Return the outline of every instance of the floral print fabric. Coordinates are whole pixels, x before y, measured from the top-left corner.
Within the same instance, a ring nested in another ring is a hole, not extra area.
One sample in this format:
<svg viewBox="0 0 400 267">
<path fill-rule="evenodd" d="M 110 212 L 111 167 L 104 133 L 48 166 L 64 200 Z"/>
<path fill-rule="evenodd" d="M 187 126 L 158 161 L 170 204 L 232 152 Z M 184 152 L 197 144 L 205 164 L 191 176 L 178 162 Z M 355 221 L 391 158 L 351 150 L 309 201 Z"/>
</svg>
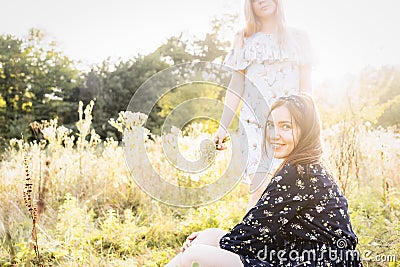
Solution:
<svg viewBox="0 0 400 267">
<path fill-rule="evenodd" d="M 307 36 L 298 30 L 290 28 L 287 31 L 287 42 L 290 46 L 281 47 L 277 36 L 273 34 L 267 34 L 258 32 L 249 37 L 244 39 L 244 44 L 242 48 L 232 49 L 226 58 L 224 64 L 235 70 L 245 70 L 246 74 L 245 86 L 240 116 L 241 153 L 243 158 L 243 163 L 245 167 L 245 176 L 257 172 L 268 172 L 272 173 L 274 169 L 270 167 L 270 163 L 266 158 L 261 156 L 262 152 L 261 148 L 262 133 L 265 122 L 265 117 L 269 110 L 269 106 L 278 98 L 280 97 L 299 93 L 300 74 L 298 69 L 303 65 L 311 65 L 313 60 L 310 45 Z"/>
<path fill-rule="evenodd" d="M 257 203 L 233 229 L 220 239 L 220 247 L 240 255 L 245 267 L 258 266 L 361 266 L 356 250 L 357 238 L 352 229 L 349 218 L 347 201 L 339 188 L 321 164 L 295 166 L 287 163 L 271 181 Z M 336 258 L 329 255 L 328 251 L 338 253 Z M 310 250 L 314 250 L 314 254 L 310 255 Z"/>
</svg>

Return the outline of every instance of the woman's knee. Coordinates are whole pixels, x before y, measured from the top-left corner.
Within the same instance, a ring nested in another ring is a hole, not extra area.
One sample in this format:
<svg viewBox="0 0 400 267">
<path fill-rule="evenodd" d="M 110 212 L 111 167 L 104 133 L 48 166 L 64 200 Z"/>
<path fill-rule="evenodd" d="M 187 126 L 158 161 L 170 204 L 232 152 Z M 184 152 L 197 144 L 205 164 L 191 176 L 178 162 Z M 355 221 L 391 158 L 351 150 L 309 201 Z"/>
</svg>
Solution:
<svg viewBox="0 0 400 267">
<path fill-rule="evenodd" d="M 218 247 L 219 245 L 219 240 L 220 240 L 222 236 L 224 236 L 227 232 L 221 229 L 217 228 L 209 228 L 200 232 L 197 238 L 193 240 L 192 244 L 194 245 L 197 244 L 201 244 L 213 246 Z"/>
<path fill-rule="evenodd" d="M 238 266 L 243 266 L 243 265 L 238 255 L 228 251 L 218 248 L 211 246 L 200 244 L 191 246 L 181 254 L 180 265 L 179 267 L 192 267 L 193 263 L 198 263 L 201 267 L 220 266 L 227 266 L 231 267 Z"/>
<path fill-rule="evenodd" d="M 201 232 L 208 236 L 217 237 L 219 239 L 228 232 L 225 232 L 227 231 L 217 228 L 208 228 L 204 230 Z"/>
</svg>

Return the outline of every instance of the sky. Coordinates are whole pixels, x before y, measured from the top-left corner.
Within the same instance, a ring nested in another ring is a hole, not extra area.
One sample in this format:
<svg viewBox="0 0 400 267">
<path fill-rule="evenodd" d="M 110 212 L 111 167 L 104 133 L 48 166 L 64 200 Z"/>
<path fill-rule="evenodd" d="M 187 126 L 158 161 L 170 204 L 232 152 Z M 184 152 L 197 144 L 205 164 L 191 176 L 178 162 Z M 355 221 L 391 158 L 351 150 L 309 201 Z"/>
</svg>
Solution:
<svg viewBox="0 0 400 267">
<path fill-rule="evenodd" d="M 75 60 L 80 60 L 82 66 L 99 63 L 109 57 L 127 59 L 137 55 L 150 53 L 166 41 L 168 37 L 175 36 L 182 32 L 200 38 L 210 31 L 210 22 L 213 17 L 226 13 L 238 13 L 243 22 L 243 0 L 155 0 L 151 1 L 125 0 L 57 0 L 12 0 L 0 0 L 2 11 L 0 18 L 0 34 L 27 35 L 30 28 L 39 28 L 56 41 L 59 47 L 66 55 Z M 304 30 L 309 34 L 316 58 L 316 64 L 314 68 L 313 79 L 317 81 L 342 77 L 347 73 L 357 74 L 364 66 L 378 67 L 385 64 L 400 65 L 400 27 L 400 0 L 283 0 L 287 24 Z"/>
</svg>

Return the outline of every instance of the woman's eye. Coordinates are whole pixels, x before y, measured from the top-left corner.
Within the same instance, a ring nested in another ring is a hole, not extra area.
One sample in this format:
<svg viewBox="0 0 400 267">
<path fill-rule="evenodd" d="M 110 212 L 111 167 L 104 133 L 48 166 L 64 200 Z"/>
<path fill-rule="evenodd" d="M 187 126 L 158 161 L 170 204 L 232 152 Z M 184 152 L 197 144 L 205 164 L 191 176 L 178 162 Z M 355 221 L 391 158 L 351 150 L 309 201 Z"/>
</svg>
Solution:
<svg viewBox="0 0 400 267">
<path fill-rule="evenodd" d="M 285 124 L 281 127 L 284 129 L 291 129 L 292 128 L 290 124 Z"/>
<path fill-rule="evenodd" d="M 269 128 L 273 128 L 273 123 L 269 121 L 266 123 L 266 127 Z"/>
</svg>

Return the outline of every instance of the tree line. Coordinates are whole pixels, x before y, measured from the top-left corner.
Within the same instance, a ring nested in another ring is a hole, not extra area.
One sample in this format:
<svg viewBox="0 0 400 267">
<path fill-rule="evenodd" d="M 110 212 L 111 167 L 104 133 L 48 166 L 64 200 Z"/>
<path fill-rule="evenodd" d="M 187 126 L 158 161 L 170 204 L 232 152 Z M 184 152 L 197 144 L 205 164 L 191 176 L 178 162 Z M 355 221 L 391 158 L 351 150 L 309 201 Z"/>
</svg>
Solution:
<svg viewBox="0 0 400 267">
<path fill-rule="evenodd" d="M 78 115 L 78 101 L 88 104 L 90 100 L 95 99 L 95 106 L 93 110 L 94 120 L 93 125 L 97 133 L 103 138 L 112 136 L 117 139 L 121 138 L 118 132 L 107 123 L 110 118 L 116 118 L 119 111 L 126 109 L 133 94 L 149 77 L 174 65 L 196 61 L 222 62 L 231 43 L 220 36 L 222 31 L 226 31 L 226 25 L 232 25 L 225 18 L 212 20 L 210 33 L 206 34 L 205 38 L 188 40 L 182 35 L 170 37 L 165 43 L 147 55 L 138 55 L 131 59 L 115 63 L 106 60 L 87 71 L 81 71 L 76 67 L 76 63 L 59 50 L 56 43 L 39 30 L 31 29 L 28 36 L 23 38 L 6 34 L 0 35 L 0 143 L 3 148 L 11 138 L 18 138 L 33 139 L 33 133 L 29 126 L 31 122 L 57 118 L 59 123 L 74 130 Z M 384 126 L 400 124 L 400 68 L 395 66 L 387 66 L 376 69 L 367 68 L 360 73 L 360 95 L 364 102 L 366 112 L 372 108 L 373 123 Z M 159 133 L 163 118 L 168 115 L 171 101 L 177 103 L 186 97 L 177 91 L 169 101 L 167 97 L 157 103 L 149 118 L 148 126 L 152 132 Z M 224 90 L 217 91 L 214 86 L 211 90 L 205 90 L 204 94 L 209 94 L 222 100 Z M 157 91 L 148 91 L 149 98 L 156 96 Z M 227 18 L 232 22 L 236 17 Z"/>
<path fill-rule="evenodd" d="M 0 35 L 0 142 L 3 148 L 10 138 L 22 138 L 29 139 L 33 138 L 33 133 L 29 126 L 29 122 L 58 118 L 58 123 L 74 130 L 78 115 L 78 102 L 81 101 L 85 104 L 94 99 L 95 105 L 93 112 L 95 119 L 93 125 L 97 133 L 103 138 L 112 136 L 119 139 L 119 133 L 107 123 L 109 119 L 117 117 L 119 111 L 126 109 L 133 94 L 148 78 L 161 71 L 174 65 L 190 62 L 194 60 L 211 62 L 217 59 L 222 59 L 225 55 L 230 42 L 219 38 L 223 26 L 221 20 L 216 19 L 211 22 L 211 31 L 202 39 L 195 39 L 189 40 L 182 35 L 170 37 L 166 42 L 152 52 L 146 55 L 138 55 L 131 59 L 116 63 L 106 60 L 85 72 L 78 69 L 75 62 L 69 58 L 59 50 L 56 43 L 52 41 L 41 31 L 37 29 L 31 29 L 27 37 L 22 38 L 7 34 Z M 157 113 L 162 110 L 162 106 L 156 106 L 154 116 L 150 116 L 148 126 L 152 131 L 157 132 L 162 119 Z M 148 92 L 149 97 L 157 92 Z"/>
</svg>

